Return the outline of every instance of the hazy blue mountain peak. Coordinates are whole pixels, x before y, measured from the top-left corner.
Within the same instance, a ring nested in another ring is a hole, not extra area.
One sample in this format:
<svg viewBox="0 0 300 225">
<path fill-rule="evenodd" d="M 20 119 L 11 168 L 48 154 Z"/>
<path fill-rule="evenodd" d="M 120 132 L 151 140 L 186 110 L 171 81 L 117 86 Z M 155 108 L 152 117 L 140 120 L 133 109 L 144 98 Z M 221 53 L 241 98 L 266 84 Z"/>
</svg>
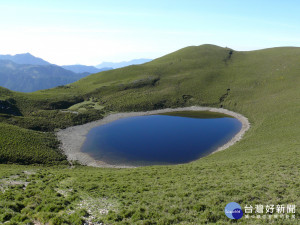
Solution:
<svg viewBox="0 0 300 225">
<path fill-rule="evenodd" d="M 41 65 L 22 64 L 18 64 L 12 61 L 8 60 L 0 60 L 0 86 L 16 91 L 27 92 L 37 91 L 38 90 L 51 88 L 62 85 L 68 84 L 76 81 L 90 74 L 88 73 L 75 73 L 53 64 Z"/>
<path fill-rule="evenodd" d="M 50 65 L 50 63 L 40 58 L 36 57 L 29 53 L 21 53 L 23 54 L 9 55 L 0 55 L 0 60 L 10 60 L 15 63 L 19 64 L 23 64 L 40 65 Z"/>
<path fill-rule="evenodd" d="M 95 67 L 99 68 L 110 67 L 114 69 L 128 66 L 133 65 L 143 64 L 144 63 L 149 62 L 153 59 L 148 59 L 143 58 L 139 59 L 134 59 L 129 61 L 115 62 L 103 62 Z"/>
<path fill-rule="evenodd" d="M 114 69 L 110 67 L 98 68 L 97 68 L 93 66 L 88 66 L 77 64 L 73 65 L 66 65 L 62 66 L 63 68 L 71 71 L 77 73 L 84 73 L 86 72 L 91 74 L 100 72 L 105 71 L 112 69 Z"/>
</svg>

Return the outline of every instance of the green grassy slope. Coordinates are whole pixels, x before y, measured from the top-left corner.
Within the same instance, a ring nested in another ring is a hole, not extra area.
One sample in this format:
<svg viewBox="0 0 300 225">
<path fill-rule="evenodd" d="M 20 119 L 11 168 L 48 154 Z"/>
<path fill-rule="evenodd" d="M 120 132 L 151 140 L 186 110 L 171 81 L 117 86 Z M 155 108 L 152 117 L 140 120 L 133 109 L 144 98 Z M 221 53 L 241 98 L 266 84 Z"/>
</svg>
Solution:
<svg viewBox="0 0 300 225">
<path fill-rule="evenodd" d="M 47 134 L 40 132 L 29 130 L 11 125 L 3 124 L 0 123 L 0 128 L 1 132 L 0 137 L 0 163 L 15 162 L 15 163 L 26 164 L 38 163 L 41 164 L 50 162 L 55 163 L 61 162 L 66 164 L 66 158 L 58 149 L 58 141 L 56 141 L 55 136 L 51 134 Z"/>
<path fill-rule="evenodd" d="M 77 203 L 90 202 L 88 208 L 101 202 L 108 202 L 110 213 L 101 215 L 91 212 L 97 219 L 109 224 L 163 224 L 198 224 L 211 223 L 226 224 L 232 222 L 223 214 L 226 204 L 233 201 L 240 203 L 242 206 L 260 204 L 295 204 L 300 207 L 299 179 L 300 163 L 299 157 L 300 111 L 300 48 L 277 48 L 246 52 L 238 52 L 210 45 L 195 47 L 189 47 L 142 65 L 128 67 L 92 75 L 68 86 L 26 94 L 15 93 L 0 89 L 2 97 L 13 98 L 15 107 L 22 113 L 23 121 L 11 115 L 15 120 L 15 127 L 6 124 L 10 121 L 2 116 L 2 126 L 10 126 L 12 135 L 18 132 L 17 126 L 26 127 L 29 120 L 36 118 L 34 113 L 44 112 L 47 116 L 39 114 L 41 119 L 47 118 L 49 111 L 57 117 L 61 112 L 58 108 L 68 108 L 73 104 L 92 101 L 101 107 L 102 113 L 112 111 L 144 110 L 169 107 L 200 105 L 222 107 L 242 114 L 249 118 L 251 127 L 242 140 L 226 150 L 184 165 L 147 167 L 132 169 L 105 169 L 81 167 L 56 169 L 52 167 L 45 169 L 34 168 L 39 175 L 29 179 L 37 183 L 41 174 L 49 183 L 49 197 L 53 194 L 57 188 L 67 191 L 69 195 L 59 197 L 58 202 L 68 200 L 69 204 L 64 204 L 58 209 L 50 210 L 46 208 L 31 207 L 26 198 L 19 200 L 14 197 L 9 201 L 20 201 L 24 206 L 19 212 L 0 206 L 0 210 L 18 220 L 18 216 L 45 221 L 49 215 L 56 215 L 56 221 L 77 221 L 80 225 L 79 218 L 69 218 L 67 210 L 79 210 Z M 252 224 L 296 224 L 300 220 L 281 219 L 276 220 L 243 218 L 238 222 Z M 10 170 L 22 171 L 27 169 L 20 166 L 9 166 L 1 165 L 2 174 L 15 174 Z M 28 190 L 6 187 L 13 193 L 26 194 Z M 7 150 L 15 151 L 1 131 Z M 32 192 L 26 196 L 40 197 L 42 193 Z M 85 116 L 99 111 L 88 108 Z M 296 217 L 299 219 L 299 210 L 296 209 Z M 8 198 L 0 192 L 0 198 Z M 52 127 L 60 127 L 55 122 Z M 35 133 L 33 137 L 40 138 Z"/>
</svg>

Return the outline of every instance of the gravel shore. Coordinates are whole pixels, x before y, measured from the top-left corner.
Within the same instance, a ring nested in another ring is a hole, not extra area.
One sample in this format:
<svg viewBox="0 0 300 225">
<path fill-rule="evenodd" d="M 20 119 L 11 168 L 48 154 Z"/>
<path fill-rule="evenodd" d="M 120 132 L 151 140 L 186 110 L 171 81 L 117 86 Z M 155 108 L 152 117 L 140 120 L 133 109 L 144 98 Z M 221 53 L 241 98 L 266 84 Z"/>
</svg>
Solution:
<svg viewBox="0 0 300 225">
<path fill-rule="evenodd" d="M 60 147 L 67 156 L 69 160 L 76 160 L 84 165 L 96 167 L 125 168 L 130 168 L 130 166 L 117 165 L 111 165 L 101 161 L 93 159 L 92 157 L 85 153 L 81 152 L 81 147 L 85 140 L 86 136 L 90 129 L 123 118 L 136 116 L 151 115 L 161 113 L 179 111 L 207 111 L 223 113 L 231 116 L 236 118 L 242 123 L 242 127 L 240 131 L 228 142 L 224 145 L 215 150 L 212 154 L 216 152 L 221 151 L 229 147 L 241 139 L 246 131 L 250 128 L 250 124 L 247 118 L 239 114 L 225 109 L 219 108 L 202 107 L 196 106 L 191 107 L 168 109 L 164 109 L 151 111 L 141 112 L 135 112 L 121 113 L 111 114 L 104 118 L 100 120 L 91 122 L 86 124 L 72 127 L 58 131 L 56 134 L 61 143 Z"/>
</svg>

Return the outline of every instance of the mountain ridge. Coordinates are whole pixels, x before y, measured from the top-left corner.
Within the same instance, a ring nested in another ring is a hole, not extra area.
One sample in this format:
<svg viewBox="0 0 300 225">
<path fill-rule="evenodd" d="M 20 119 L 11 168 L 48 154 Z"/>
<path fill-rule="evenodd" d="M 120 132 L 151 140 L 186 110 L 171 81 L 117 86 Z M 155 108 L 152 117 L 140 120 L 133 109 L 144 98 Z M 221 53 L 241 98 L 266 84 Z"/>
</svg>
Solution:
<svg viewBox="0 0 300 225">
<path fill-rule="evenodd" d="M 53 64 L 42 65 L 20 64 L 15 63 L 9 60 L 0 60 L 0 86 L 7 88 L 14 91 L 27 92 L 31 92 L 44 89 L 52 88 L 57 86 L 64 85 L 74 82 L 88 75 L 88 73 L 84 73 L 78 74 L 60 67 Z"/>
<path fill-rule="evenodd" d="M 102 63 L 95 66 L 95 67 L 100 68 L 106 67 L 110 67 L 114 69 L 120 68 L 132 65 L 137 65 L 149 62 L 153 59 L 139 58 L 141 59 L 134 59 L 129 61 L 115 62 L 102 62 Z"/>
<path fill-rule="evenodd" d="M 27 92 L 31 92 L 44 89 L 53 88 L 61 85 L 65 85 L 76 81 L 88 75 L 105 71 L 113 69 L 112 67 L 105 67 L 97 68 L 93 66 L 87 66 L 78 64 L 76 65 L 69 65 L 59 66 L 48 62 L 40 58 L 34 56 L 29 53 L 22 53 L 24 54 L 8 55 L 0 55 L 0 86 L 10 89 L 14 91 Z M 118 64 L 120 66 L 135 63 L 139 64 L 145 61 L 145 59 L 139 60 L 132 60 L 127 62 L 123 62 Z"/>
<path fill-rule="evenodd" d="M 48 62 L 42 59 L 43 58 L 36 57 L 29 53 L 21 53 L 23 54 L 9 55 L 0 55 L 0 60 L 9 60 L 15 63 L 20 64 L 41 65 L 50 65 L 52 64 Z"/>
<path fill-rule="evenodd" d="M 114 68 L 110 67 L 97 68 L 93 66 L 88 66 L 77 64 L 75 65 L 66 65 L 60 66 L 63 68 L 71 71 L 77 73 L 83 73 L 87 72 L 91 74 L 109 70 L 113 69 Z"/>
</svg>

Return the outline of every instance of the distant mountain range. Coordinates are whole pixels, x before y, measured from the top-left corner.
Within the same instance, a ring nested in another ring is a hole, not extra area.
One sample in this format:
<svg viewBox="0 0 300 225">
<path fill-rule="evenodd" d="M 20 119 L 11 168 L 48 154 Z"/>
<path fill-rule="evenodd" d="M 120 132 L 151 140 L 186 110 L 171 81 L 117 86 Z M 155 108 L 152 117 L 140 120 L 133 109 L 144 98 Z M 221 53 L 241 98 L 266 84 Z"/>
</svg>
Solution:
<svg viewBox="0 0 300 225">
<path fill-rule="evenodd" d="M 8 60 L 0 60 L 0 85 L 11 90 L 23 92 L 31 92 L 39 90 L 51 88 L 62 85 L 68 84 L 76 81 L 90 74 L 88 73 L 75 73 L 71 71 L 65 69 L 56 65 L 39 65 L 17 64 L 12 61 Z"/>
<path fill-rule="evenodd" d="M 40 65 L 50 65 L 50 63 L 40 58 L 34 56 L 29 53 L 24 53 L 26 54 L 18 54 L 11 56 L 13 55 L 0 55 L 0 60 L 9 60 L 15 63 L 20 64 Z"/>
<path fill-rule="evenodd" d="M 110 70 L 114 68 L 111 67 L 97 68 L 93 66 L 77 65 L 63 65 L 65 66 L 60 66 L 63 68 L 71 71 L 77 73 L 83 73 L 87 72 L 91 74 L 100 72 Z"/>
<path fill-rule="evenodd" d="M 116 62 L 118 63 L 110 62 L 104 62 L 96 66 L 97 68 L 110 67 L 114 69 L 115 69 L 128 66 L 131 65 L 136 65 L 141 64 L 152 61 L 152 59 L 146 59 L 142 58 L 140 59 L 134 59 L 130 61 Z"/>
<path fill-rule="evenodd" d="M 91 74 L 135 64 L 140 64 L 151 61 L 150 59 L 137 59 L 126 62 L 113 63 L 111 62 L 105 62 L 97 66 L 73 65 L 58 66 L 50 63 L 40 58 L 34 56 L 29 53 L 24 54 L 10 55 L 0 55 L 0 85 L 11 90 L 23 92 L 31 92 L 39 90 L 52 88 L 57 86 L 69 84 L 78 80 Z"/>
</svg>

